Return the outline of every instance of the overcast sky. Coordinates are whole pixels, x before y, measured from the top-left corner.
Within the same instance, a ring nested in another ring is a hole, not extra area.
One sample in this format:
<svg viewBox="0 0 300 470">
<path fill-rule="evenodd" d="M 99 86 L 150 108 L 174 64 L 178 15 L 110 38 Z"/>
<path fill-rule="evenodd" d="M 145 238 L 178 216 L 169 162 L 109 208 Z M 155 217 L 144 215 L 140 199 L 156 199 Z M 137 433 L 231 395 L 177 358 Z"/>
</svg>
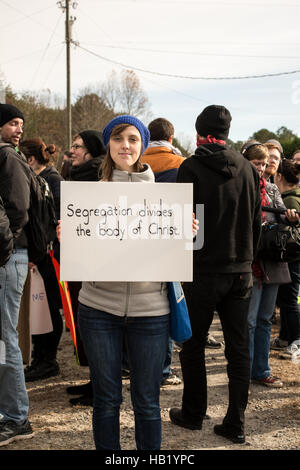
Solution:
<svg viewBox="0 0 300 470">
<path fill-rule="evenodd" d="M 175 125 L 175 134 L 184 135 L 195 141 L 194 124 L 197 116 L 206 105 L 213 104 L 224 104 L 231 112 L 233 119 L 229 137 L 233 140 L 246 140 L 253 132 L 263 128 L 275 131 L 282 126 L 286 126 L 300 136 L 300 0 L 235 0 L 229 1 L 173 0 L 78 0 L 76 9 L 70 8 L 71 15 L 76 17 L 72 34 L 80 47 L 71 47 L 72 97 L 73 102 L 81 89 L 105 81 L 113 69 L 118 72 L 127 68 L 135 70 L 150 101 L 153 117 L 166 117 Z M 66 81 L 65 34 L 65 14 L 57 5 L 57 0 L 0 0 L 0 70 L 4 79 L 15 91 L 48 89 L 65 97 Z M 250 77 L 260 75 L 279 74 L 283 75 L 258 78 L 247 78 L 223 79 L 227 77 Z"/>
</svg>

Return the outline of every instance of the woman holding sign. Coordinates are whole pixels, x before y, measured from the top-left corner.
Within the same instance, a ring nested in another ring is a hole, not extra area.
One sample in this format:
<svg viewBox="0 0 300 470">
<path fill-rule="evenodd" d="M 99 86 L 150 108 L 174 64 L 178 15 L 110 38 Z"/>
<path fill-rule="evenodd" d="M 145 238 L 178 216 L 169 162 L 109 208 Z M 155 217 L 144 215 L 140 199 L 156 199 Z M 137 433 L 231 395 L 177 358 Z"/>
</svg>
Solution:
<svg viewBox="0 0 300 470">
<path fill-rule="evenodd" d="M 90 368 L 94 393 L 93 427 L 96 450 L 120 450 L 120 425 L 119 418 L 122 399 L 122 343 L 125 338 L 130 368 L 131 396 L 135 418 L 135 433 L 137 450 L 159 450 L 161 443 L 161 421 L 159 397 L 163 366 L 169 338 L 169 305 L 166 283 L 156 282 L 83 282 L 79 297 L 79 326 Z M 149 166 L 141 163 L 140 158 L 147 147 L 149 140 L 149 131 L 139 119 L 125 115 L 117 117 L 107 124 L 103 132 L 103 140 L 108 149 L 102 165 L 102 181 L 145 183 L 155 182 L 153 173 Z"/>
<path fill-rule="evenodd" d="M 136 449 L 159 449 L 161 442 L 161 423 L 159 399 L 162 371 L 169 335 L 169 305 L 166 286 L 159 282 L 84 282 L 79 295 L 79 327 L 90 367 L 94 392 L 93 426 L 95 443 L 98 450 L 109 449 L 120 449 L 120 431 L 119 416 L 122 399 L 122 379 L 121 375 L 123 334 L 125 338 L 130 367 L 131 395 L 135 416 Z M 132 116 L 119 116 L 108 123 L 103 132 L 103 139 L 108 151 L 102 165 L 102 181 L 147 183 L 155 181 L 153 173 L 149 166 L 141 163 L 140 158 L 149 143 L 149 132 L 142 122 Z"/>
</svg>

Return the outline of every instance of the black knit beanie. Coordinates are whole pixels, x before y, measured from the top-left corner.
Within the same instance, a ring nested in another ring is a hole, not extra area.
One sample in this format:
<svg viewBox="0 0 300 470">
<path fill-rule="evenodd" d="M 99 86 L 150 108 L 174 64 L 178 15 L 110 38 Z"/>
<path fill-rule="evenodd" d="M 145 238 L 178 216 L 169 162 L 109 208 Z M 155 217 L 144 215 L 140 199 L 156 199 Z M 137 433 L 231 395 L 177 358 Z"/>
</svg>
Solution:
<svg viewBox="0 0 300 470">
<path fill-rule="evenodd" d="M 195 125 L 198 135 L 204 137 L 211 135 L 217 139 L 226 140 L 228 136 L 232 117 L 230 113 L 224 106 L 216 105 L 211 105 L 206 107 L 197 118 Z"/>
<path fill-rule="evenodd" d="M 106 153 L 106 149 L 104 145 L 102 139 L 102 133 L 96 130 L 86 130 L 81 132 L 80 131 L 79 135 L 82 139 L 88 151 L 92 156 L 93 158 L 97 157 Z"/>
<path fill-rule="evenodd" d="M 16 107 L 14 105 L 8 104 L 0 104 L 0 128 L 8 122 L 15 118 L 21 118 L 24 122 L 24 116 L 22 112 Z"/>
</svg>

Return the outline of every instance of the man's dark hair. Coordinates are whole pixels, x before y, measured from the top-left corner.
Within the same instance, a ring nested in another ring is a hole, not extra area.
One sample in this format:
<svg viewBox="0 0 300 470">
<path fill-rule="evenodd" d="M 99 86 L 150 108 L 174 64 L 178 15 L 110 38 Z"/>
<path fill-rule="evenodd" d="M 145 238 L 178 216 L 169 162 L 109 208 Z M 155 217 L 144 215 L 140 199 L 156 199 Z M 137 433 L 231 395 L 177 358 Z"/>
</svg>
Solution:
<svg viewBox="0 0 300 470">
<path fill-rule="evenodd" d="M 148 129 L 150 133 L 150 140 L 153 141 L 163 140 L 167 140 L 172 136 L 174 136 L 174 127 L 171 122 L 164 118 L 158 118 L 154 120 L 148 125 Z"/>
</svg>

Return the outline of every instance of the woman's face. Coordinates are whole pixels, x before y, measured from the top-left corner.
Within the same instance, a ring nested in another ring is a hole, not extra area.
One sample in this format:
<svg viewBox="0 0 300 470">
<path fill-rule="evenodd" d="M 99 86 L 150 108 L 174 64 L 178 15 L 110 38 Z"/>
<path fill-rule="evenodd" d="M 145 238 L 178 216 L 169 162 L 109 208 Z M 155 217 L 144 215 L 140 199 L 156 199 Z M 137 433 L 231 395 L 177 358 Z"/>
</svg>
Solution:
<svg viewBox="0 0 300 470">
<path fill-rule="evenodd" d="M 81 165 L 92 158 L 92 157 L 88 152 L 87 148 L 85 146 L 83 141 L 81 137 L 76 137 L 78 138 L 75 138 L 70 150 L 72 163 L 72 166 L 79 166 Z"/>
<path fill-rule="evenodd" d="M 259 174 L 260 178 L 262 177 L 264 173 L 268 163 L 268 158 L 261 160 L 255 159 L 250 161 L 250 162 L 257 170 Z"/>
<path fill-rule="evenodd" d="M 119 134 L 110 137 L 109 144 L 110 154 L 113 161 L 116 169 L 132 172 L 135 164 L 139 158 L 141 153 L 142 147 L 142 143 L 141 136 L 137 128 L 133 126 L 128 126 Z"/>
</svg>

